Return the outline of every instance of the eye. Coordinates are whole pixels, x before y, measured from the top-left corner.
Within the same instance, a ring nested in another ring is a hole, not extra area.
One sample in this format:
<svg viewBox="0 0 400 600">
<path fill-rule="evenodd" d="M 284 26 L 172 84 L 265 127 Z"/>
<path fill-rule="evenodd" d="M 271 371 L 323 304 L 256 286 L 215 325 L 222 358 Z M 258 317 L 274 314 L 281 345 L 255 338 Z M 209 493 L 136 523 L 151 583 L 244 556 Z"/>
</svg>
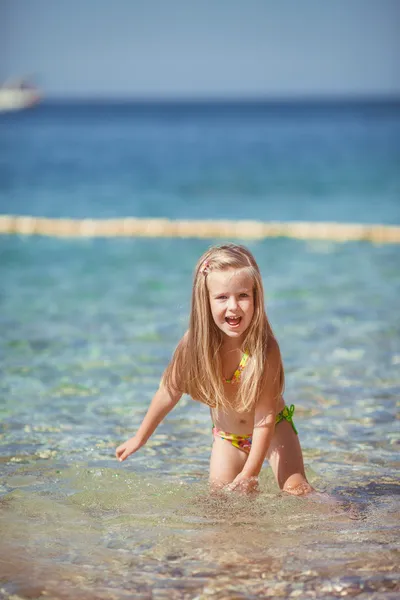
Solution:
<svg viewBox="0 0 400 600">
<path fill-rule="evenodd" d="M 246 298 L 250 296 L 246 293 L 241 293 L 240 296 L 242 298 Z"/>
<path fill-rule="evenodd" d="M 225 300 L 227 297 L 224 295 L 220 295 L 215 298 L 218 300 Z"/>
</svg>

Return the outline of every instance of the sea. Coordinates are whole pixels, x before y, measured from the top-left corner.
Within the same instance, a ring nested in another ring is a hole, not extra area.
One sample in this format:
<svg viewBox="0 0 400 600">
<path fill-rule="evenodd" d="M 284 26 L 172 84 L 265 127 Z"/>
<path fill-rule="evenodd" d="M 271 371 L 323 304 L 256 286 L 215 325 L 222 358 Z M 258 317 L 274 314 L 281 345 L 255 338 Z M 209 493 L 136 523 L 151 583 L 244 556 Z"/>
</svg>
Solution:
<svg viewBox="0 0 400 600">
<path fill-rule="evenodd" d="M 281 493 L 266 462 L 260 476 L 260 492 L 251 497 L 233 493 L 211 496 L 208 487 L 208 466 L 212 439 L 208 409 L 185 395 L 144 447 L 122 464 L 115 459 L 115 448 L 136 432 L 177 343 L 187 326 L 194 264 L 205 249 L 222 239 L 116 238 L 104 239 L 1 235 L 0 248 L 0 597 L 9 600 L 45 598 L 56 600 L 190 599 L 323 598 L 398 599 L 400 592 L 399 543 L 400 249 L 399 245 L 288 239 L 228 240 L 247 244 L 259 262 L 265 288 L 267 312 L 281 348 L 286 374 L 285 402 L 296 406 L 295 416 L 309 480 L 320 494 L 305 499 Z M 400 103 L 396 101 L 318 101 L 141 102 L 47 101 L 30 110 L 0 115 L 0 214 L 74 218 L 163 217 L 172 219 L 289 221 L 400 224 Z"/>
</svg>

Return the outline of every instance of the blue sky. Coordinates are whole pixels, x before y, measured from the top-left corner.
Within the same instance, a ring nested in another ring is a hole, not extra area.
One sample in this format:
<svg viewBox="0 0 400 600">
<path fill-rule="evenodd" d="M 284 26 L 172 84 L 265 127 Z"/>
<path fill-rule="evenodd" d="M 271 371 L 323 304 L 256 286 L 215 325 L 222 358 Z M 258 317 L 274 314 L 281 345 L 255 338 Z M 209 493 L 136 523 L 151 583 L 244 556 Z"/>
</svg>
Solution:
<svg viewBox="0 0 400 600">
<path fill-rule="evenodd" d="M 0 80 L 10 77 L 32 75 L 48 96 L 107 97 L 263 97 L 339 95 L 400 95 L 400 0 L 68 0 L 0 0 Z"/>
</svg>

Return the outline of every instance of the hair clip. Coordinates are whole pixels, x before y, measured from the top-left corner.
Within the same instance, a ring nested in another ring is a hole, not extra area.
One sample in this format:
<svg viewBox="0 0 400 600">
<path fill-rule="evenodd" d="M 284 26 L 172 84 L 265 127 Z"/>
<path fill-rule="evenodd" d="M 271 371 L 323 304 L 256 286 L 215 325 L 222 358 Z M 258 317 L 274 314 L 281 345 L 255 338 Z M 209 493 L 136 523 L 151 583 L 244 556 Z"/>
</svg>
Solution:
<svg viewBox="0 0 400 600">
<path fill-rule="evenodd" d="M 200 272 L 205 276 L 208 274 L 209 270 L 209 261 L 205 260 L 200 268 Z"/>
</svg>

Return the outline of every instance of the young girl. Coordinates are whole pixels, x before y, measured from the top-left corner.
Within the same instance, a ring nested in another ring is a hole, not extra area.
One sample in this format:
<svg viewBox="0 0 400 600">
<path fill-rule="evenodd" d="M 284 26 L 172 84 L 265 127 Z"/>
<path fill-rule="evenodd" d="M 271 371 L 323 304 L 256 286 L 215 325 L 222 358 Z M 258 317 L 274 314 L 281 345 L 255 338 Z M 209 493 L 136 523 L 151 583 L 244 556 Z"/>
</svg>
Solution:
<svg viewBox="0 0 400 600">
<path fill-rule="evenodd" d="M 144 419 L 136 434 L 116 449 L 117 457 L 121 462 L 144 445 L 164 418 L 173 408 L 184 393 L 209 406 L 213 425 L 213 441 L 210 466 L 210 482 L 213 488 L 239 489 L 245 492 L 255 490 L 264 459 L 268 459 L 280 488 L 292 494 L 301 495 L 313 491 L 305 476 L 301 447 L 292 418 L 295 406 L 286 407 L 283 400 L 284 372 L 279 347 L 265 312 L 262 280 L 256 261 L 248 249 L 240 245 L 228 244 L 210 248 L 200 259 L 195 269 L 189 328 L 179 343 Z"/>
</svg>

